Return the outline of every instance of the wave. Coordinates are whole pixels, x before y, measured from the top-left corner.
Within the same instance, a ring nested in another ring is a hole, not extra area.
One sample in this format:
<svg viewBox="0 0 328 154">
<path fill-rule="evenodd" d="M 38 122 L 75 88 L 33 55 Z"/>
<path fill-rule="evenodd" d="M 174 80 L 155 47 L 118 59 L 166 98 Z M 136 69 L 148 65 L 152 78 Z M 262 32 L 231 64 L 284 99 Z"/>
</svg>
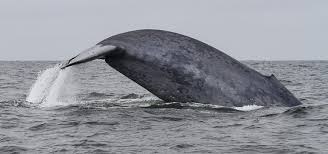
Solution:
<svg viewBox="0 0 328 154">
<path fill-rule="evenodd" d="M 287 109 L 287 110 L 282 113 L 282 114 L 287 115 L 289 115 L 295 118 L 304 118 L 306 116 L 310 115 L 314 113 L 316 115 L 325 115 L 326 112 L 328 107 L 328 104 L 323 104 L 321 105 L 303 106 L 299 106 Z M 320 119 L 319 117 L 316 118 Z M 327 119 L 326 117 L 325 119 Z"/>
<path fill-rule="evenodd" d="M 1 146 L 0 149 L 0 153 L 23 153 L 28 151 L 30 149 L 20 146 Z"/>
<path fill-rule="evenodd" d="M 90 97 L 94 98 L 95 97 L 99 98 L 98 97 L 100 98 L 109 96 L 113 96 L 113 94 L 108 94 L 96 92 L 92 92 L 88 94 L 87 95 L 88 99 Z"/>
<path fill-rule="evenodd" d="M 175 102 L 165 102 L 157 98 L 150 96 L 142 96 L 134 94 L 133 93 L 133 97 L 126 97 L 132 95 L 130 94 L 125 96 L 124 95 L 124 99 L 120 98 L 111 98 L 105 99 L 87 100 L 81 101 L 74 103 L 62 105 L 53 106 L 49 106 L 46 108 L 53 110 L 65 110 L 74 108 L 87 109 L 91 110 L 94 109 L 99 109 L 122 108 L 136 108 L 159 109 L 182 109 L 203 110 L 228 113 L 251 111 L 256 110 L 263 108 L 262 106 L 252 105 L 248 105 L 240 107 L 228 107 L 216 105 L 208 104 L 204 104 L 191 102 L 187 103 Z M 43 108 L 44 107 L 37 104 L 28 102 L 23 100 L 11 100 L 9 101 L 0 101 L 0 106 L 5 106 L 28 107 L 39 107 Z M 93 95 L 102 97 L 107 95 L 106 94 L 98 93 L 91 93 L 88 95 Z"/>
<path fill-rule="evenodd" d="M 327 107 L 328 109 L 328 104 L 322 104 L 320 105 L 303 106 L 299 106 L 291 108 L 285 111 L 284 114 L 289 114 L 304 113 L 313 113 L 314 111 L 318 112 L 322 112 L 321 111 L 326 109 Z"/>
<path fill-rule="evenodd" d="M 22 107 L 27 108 L 32 107 L 32 105 L 24 100 L 2 100 L 4 101 L 0 101 L 0 108 L 13 107 Z"/>
<path fill-rule="evenodd" d="M 134 93 L 132 93 L 121 97 L 121 99 L 133 99 L 140 98 L 143 96 L 140 96 Z"/>
<path fill-rule="evenodd" d="M 231 107 L 227 107 L 215 105 L 209 104 L 191 103 L 186 103 L 174 102 L 171 102 L 167 103 L 162 103 L 150 104 L 150 105 L 143 108 L 165 108 L 182 109 L 188 109 L 199 110 L 203 110 L 219 112 L 231 113 L 238 112 L 243 112 L 243 110 L 238 109 Z"/>
</svg>

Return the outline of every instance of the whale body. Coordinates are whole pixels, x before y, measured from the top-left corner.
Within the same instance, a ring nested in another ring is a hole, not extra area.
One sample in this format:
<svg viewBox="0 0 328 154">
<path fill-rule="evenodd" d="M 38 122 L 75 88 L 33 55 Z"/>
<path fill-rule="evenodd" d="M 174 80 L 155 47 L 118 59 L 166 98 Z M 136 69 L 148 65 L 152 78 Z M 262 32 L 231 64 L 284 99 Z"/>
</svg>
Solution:
<svg viewBox="0 0 328 154">
<path fill-rule="evenodd" d="M 295 106 L 301 104 L 299 100 L 279 82 L 274 75 L 269 76 L 265 76 L 243 64 L 219 50 L 193 38 L 168 31 L 147 29 L 132 31 L 112 36 L 100 42 L 93 47 L 84 51 L 63 64 L 63 68 L 97 59 L 104 59 L 107 64 L 135 82 L 143 87 L 156 96 L 165 101 L 170 102 L 193 102 L 218 105 L 231 107 L 232 106 L 256 105 L 265 106 Z"/>
</svg>

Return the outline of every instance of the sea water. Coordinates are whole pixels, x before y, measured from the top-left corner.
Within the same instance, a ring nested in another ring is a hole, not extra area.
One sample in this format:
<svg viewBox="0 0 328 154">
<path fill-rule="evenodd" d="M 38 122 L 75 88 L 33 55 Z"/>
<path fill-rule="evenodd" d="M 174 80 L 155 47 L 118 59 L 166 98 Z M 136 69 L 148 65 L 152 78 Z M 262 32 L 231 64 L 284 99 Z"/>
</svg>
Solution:
<svg viewBox="0 0 328 154">
<path fill-rule="evenodd" d="M 78 65 L 70 69 L 60 70 L 57 61 L 0 61 L 0 153 L 328 153 L 328 61 L 243 61 L 243 63 L 266 75 L 274 74 L 304 105 L 294 107 L 271 107 L 245 106 L 241 108 L 227 108 L 196 103 L 163 102 L 138 85 L 110 67 L 104 61 L 95 61 L 85 64 Z"/>
</svg>

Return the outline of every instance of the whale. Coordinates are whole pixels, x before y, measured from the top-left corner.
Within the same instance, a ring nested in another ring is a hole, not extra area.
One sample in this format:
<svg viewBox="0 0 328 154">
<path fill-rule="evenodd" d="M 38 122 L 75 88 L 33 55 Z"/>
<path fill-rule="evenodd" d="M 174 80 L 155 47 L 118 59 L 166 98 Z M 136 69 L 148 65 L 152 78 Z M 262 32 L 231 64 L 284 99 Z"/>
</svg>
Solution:
<svg viewBox="0 0 328 154">
<path fill-rule="evenodd" d="M 75 65 L 88 62 L 97 59 L 103 59 L 108 65 L 124 75 L 156 96 L 166 102 L 182 102 L 180 103 L 192 102 L 217 105 L 231 107 L 238 107 L 247 105 L 270 106 L 280 106 L 289 107 L 302 104 L 274 75 L 265 76 L 221 51 L 205 43 L 195 39 L 178 33 L 161 30 L 149 29 L 143 29 L 123 33 L 112 36 L 100 42 L 70 59 L 62 63 L 62 69 Z"/>
</svg>

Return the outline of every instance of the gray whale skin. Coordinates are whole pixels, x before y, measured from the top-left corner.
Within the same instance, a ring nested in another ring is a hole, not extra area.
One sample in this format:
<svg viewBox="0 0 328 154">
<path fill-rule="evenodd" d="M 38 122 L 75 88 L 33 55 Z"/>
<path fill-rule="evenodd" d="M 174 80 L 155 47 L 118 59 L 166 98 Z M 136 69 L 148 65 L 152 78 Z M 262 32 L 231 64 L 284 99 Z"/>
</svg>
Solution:
<svg viewBox="0 0 328 154">
<path fill-rule="evenodd" d="M 248 105 L 273 106 L 292 106 L 301 105 L 300 101 L 279 82 L 274 75 L 269 76 L 265 76 L 243 64 L 215 48 L 195 39 L 176 33 L 160 30 L 145 29 L 127 32 L 112 36 L 102 41 L 69 60 L 62 65 L 62 69 L 74 65 L 90 61 L 96 59 L 105 59 L 107 64 L 135 82 L 143 87 L 156 96 L 165 101 L 170 102 L 194 102 L 206 104 L 211 104 L 230 107 L 234 106 L 238 107 Z"/>
</svg>

